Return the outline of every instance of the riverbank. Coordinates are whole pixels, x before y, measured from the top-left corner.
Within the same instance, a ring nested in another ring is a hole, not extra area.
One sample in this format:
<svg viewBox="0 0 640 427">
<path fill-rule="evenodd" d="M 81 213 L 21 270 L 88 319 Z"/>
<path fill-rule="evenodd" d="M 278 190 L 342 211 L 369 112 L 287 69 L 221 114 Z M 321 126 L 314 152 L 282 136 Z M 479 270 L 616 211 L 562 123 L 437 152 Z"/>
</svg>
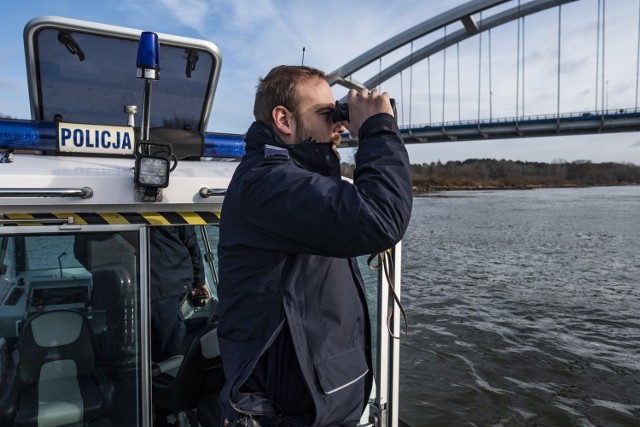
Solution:
<svg viewBox="0 0 640 427">
<path fill-rule="evenodd" d="M 413 194 L 442 191 L 491 190 L 558 188 L 579 188 L 583 187 L 640 185 L 640 166 L 629 163 L 592 163 L 588 161 L 576 161 L 568 163 L 548 163 L 487 159 L 470 159 L 463 162 L 455 161 L 444 163 L 436 162 L 429 164 L 411 164 Z M 343 176 L 352 177 L 356 165 L 341 163 L 341 172 Z"/>
<path fill-rule="evenodd" d="M 427 183 L 422 181 L 413 183 L 413 191 L 414 195 L 437 192 L 450 191 L 471 191 L 516 190 L 526 190 L 548 188 L 580 188 L 591 187 L 622 186 L 635 186 L 640 185 L 640 183 L 615 183 L 593 184 L 578 184 L 574 183 L 558 184 L 557 183 L 544 185 L 545 184 L 525 184 L 511 185 L 503 183 L 491 183 L 487 182 L 479 183 L 455 183 L 447 182 Z"/>
</svg>

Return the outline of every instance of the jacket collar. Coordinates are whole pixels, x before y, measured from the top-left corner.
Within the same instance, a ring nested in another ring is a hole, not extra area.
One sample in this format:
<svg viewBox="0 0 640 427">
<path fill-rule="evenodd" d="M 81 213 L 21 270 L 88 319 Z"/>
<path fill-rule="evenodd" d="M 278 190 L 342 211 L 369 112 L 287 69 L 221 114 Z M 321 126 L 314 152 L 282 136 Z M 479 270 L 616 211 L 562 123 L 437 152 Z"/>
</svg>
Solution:
<svg viewBox="0 0 640 427">
<path fill-rule="evenodd" d="M 250 127 L 245 138 L 247 154 L 251 151 L 262 151 L 264 145 L 269 144 L 288 149 L 290 157 L 303 166 L 307 170 L 327 176 L 340 176 L 340 161 L 333 149 L 333 143 L 329 142 L 324 143 L 310 142 L 305 142 L 298 144 L 288 145 L 283 143 L 282 141 L 270 127 L 259 121 L 255 121 Z"/>
</svg>

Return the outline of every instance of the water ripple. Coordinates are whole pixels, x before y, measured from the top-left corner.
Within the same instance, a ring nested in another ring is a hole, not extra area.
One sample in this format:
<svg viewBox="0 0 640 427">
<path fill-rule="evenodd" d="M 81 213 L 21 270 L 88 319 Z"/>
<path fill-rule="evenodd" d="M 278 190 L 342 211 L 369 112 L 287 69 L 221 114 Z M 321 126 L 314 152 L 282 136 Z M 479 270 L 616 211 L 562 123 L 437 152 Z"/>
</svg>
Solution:
<svg viewBox="0 0 640 427">
<path fill-rule="evenodd" d="M 640 187 L 606 188 L 486 192 L 458 197 L 445 195 L 415 199 L 411 223 L 403 247 L 403 297 L 410 328 L 401 349 L 401 418 L 413 426 L 640 426 L 640 285 L 640 228 L 637 221 L 640 204 Z"/>
</svg>

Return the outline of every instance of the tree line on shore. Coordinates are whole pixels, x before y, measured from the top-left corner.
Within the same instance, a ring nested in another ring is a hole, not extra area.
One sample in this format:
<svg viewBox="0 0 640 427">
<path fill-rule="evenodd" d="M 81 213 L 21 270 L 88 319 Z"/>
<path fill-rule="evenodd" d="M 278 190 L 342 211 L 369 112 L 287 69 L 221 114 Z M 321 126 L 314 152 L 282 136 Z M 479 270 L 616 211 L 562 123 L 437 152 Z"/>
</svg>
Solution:
<svg viewBox="0 0 640 427">
<path fill-rule="evenodd" d="M 413 188 L 416 193 L 433 191 L 456 190 L 535 188 L 622 185 L 640 185 L 640 166 L 630 163 L 595 163 L 585 160 L 570 162 L 558 162 L 550 163 L 487 159 L 471 159 L 463 161 L 436 162 L 411 165 Z M 341 169 L 343 176 L 352 177 L 355 165 L 342 162 Z"/>
</svg>

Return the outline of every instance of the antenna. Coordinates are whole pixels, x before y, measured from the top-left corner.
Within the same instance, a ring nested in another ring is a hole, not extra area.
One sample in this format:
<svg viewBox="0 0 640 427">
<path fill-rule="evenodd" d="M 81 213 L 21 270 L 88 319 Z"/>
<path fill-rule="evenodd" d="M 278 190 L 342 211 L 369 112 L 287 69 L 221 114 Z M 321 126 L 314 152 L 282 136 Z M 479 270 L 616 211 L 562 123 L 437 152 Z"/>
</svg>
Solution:
<svg viewBox="0 0 640 427">
<path fill-rule="evenodd" d="M 59 255 L 58 260 L 60 275 L 60 277 L 63 277 L 63 272 L 61 258 L 67 255 L 67 253 L 65 252 L 63 252 Z"/>
<path fill-rule="evenodd" d="M 303 47 L 302 50 L 302 61 L 301 65 L 304 65 L 304 59 L 305 51 L 305 47 Z"/>
</svg>

